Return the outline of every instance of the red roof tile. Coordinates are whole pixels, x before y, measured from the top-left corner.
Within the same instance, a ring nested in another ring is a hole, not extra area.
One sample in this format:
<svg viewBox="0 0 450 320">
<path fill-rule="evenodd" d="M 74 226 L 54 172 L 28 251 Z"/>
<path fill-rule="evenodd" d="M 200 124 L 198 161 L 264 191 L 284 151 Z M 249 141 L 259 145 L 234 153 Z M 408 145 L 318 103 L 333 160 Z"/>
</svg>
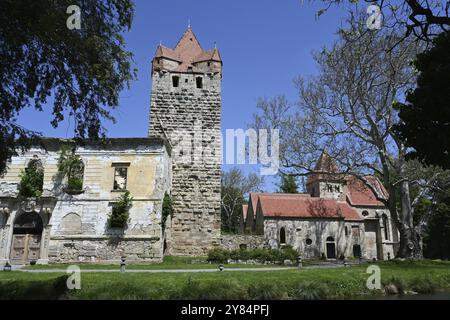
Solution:
<svg viewBox="0 0 450 320">
<path fill-rule="evenodd" d="M 196 72 L 196 68 L 195 64 L 204 61 L 215 61 L 222 62 L 220 54 L 217 48 L 205 51 L 202 48 L 197 38 L 191 28 L 189 27 L 184 33 L 174 49 L 167 48 L 161 45 L 158 47 L 154 58 L 167 58 L 181 63 L 172 71 L 183 72 L 189 71 Z"/>
<path fill-rule="evenodd" d="M 339 201 L 332 199 L 325 199 L 306 196 L 302 194 L 298 195 L 285 195 L 279 194 L 273 195 L 268 195 L 264 194 L 259 196 L 259 204 L 261 207 L 261 211 L 265 217 L 303 218 L 308 218 L 343 219 L 353 221 L 359 221 L 363 219 L 356 210 L 351 207 L 348 203 Z"/>
<path fill-rule="evenodd" d="M 372 190 L 367 186 L 358 178 L 351 176 L 346 177 L 347 187 L 347 198 L 349 202 L 353 206 L 385 206 L 383 202 L 379 201 Z M 388 194 L 385 188 L 377 178 L 373 176 L 366 176 L 365 178 L 370 185 L 375 189 L 379 197 L 386 199 Z"/>
<path fill-rule="evenodd" d="M 333 159 L 329 155 L 326 151 L 323 151 L 318 160 L 314 168 L 313 172 L 309 175 L 307 180 L 307 184 L 310 184 L 318 180 L 340 180 L 342 176 L 338 175 L 339 169 L 337 165 Z"/>
</svg>

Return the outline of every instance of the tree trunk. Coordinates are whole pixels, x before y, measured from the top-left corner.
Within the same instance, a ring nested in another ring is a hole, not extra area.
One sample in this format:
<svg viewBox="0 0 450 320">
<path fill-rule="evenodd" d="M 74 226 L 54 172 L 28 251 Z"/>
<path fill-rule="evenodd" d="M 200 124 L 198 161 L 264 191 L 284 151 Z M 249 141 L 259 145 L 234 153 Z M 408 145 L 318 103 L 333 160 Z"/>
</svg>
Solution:
<svg viewBox="0 0 450 320">
<path fill-rule="evenodd" d="M 409 258 L 422 259 L 422 250 L 420 244 L 420 238 L 416 231 L 414 227 L 413 220 L 411 203 L 409 187 L 409 181 L 403 181 L 400 186 L 401 213 L 400 217 L 400 221 L 402 232 L 400 232 L 400 245 L 399 249 L 398 256 L 402 258 Z"/>
</svg>

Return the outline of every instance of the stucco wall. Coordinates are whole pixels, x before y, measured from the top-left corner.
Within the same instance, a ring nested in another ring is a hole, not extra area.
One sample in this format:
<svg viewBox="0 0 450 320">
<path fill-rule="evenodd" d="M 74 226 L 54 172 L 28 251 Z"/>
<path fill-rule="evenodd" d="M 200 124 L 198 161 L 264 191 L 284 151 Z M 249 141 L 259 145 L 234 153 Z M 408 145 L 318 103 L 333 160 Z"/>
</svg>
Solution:
<svg viewBox="0 0 450 320">
<path fill-rule="evenodd" d="M 57 150 L 48 150 L 32 149 L 23 155 L 13 158 L 8 172 L 0 181 L 0 197 L 9 203 L 10 213 L 6 223 L 1 223 L 0 260 L 8 260 L 14 221 L 23 211 L 22 206 L 24 200 L 17 196 L 17 185 L 20 180 L 20 172 L 34 156 L 38 156 L 44 166 L 44 189 L 43 196 L 54 202 L 48 215 L 49 219 L 45 225 L 42 242 L 41 263 L 56 262 L 83 261 L 96 262 L 119 260 L 122 255 L 127 256 L 127 260 L 142 261 L 160 261 L 163 256 L 163 236 L 161 227 L 162 201 L 166 191 L 170 192 L 171 182 L 171 166 L 169 154 L 164 144 L 148 140 L 133 146 L 117 144 L 109 150 L 90 146 L 78 148 L 76 152 L 83 159 L 84 167 L 83 192 L 77 195 L 65 193 L 65 181 L 58 178 L 57 165 L 59 155 Z M 112 210 L 112 205 L 124 191 L 113 191 L 114 169 L 113 163 L 127 163 L 128 168 L 127 179 L 127 189 L 133 199 L 129 214 L 129 220 L 126 229 L 111 229 L 108 224 L 108 218 Z"/>
</svg>

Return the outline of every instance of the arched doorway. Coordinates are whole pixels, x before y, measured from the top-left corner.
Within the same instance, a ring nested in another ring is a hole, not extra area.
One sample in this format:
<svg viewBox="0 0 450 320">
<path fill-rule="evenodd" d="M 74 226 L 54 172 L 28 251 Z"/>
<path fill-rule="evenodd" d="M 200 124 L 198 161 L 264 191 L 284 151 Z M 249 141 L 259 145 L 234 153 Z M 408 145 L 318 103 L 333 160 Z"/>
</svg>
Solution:
<svg viewBox="0 0 450 320">
<path fill-rule="evenodd" d="M 14 264 L 26 264 L 32 261 L 37 261 L 40 256 L 40 250 L 43 227 L 43 222 L 38 213 L 34 212 L 22 213 L 14 220 L 13 235 L 11 253 L 11 262 Z"/>
<path fill-rule="evenodd" d="M 336 259 L 336 246 L 334 238 L 330 236 L 331 237 L 327 237 L 326 242 L 326 251 L 327 259 Z"/>
</svg>

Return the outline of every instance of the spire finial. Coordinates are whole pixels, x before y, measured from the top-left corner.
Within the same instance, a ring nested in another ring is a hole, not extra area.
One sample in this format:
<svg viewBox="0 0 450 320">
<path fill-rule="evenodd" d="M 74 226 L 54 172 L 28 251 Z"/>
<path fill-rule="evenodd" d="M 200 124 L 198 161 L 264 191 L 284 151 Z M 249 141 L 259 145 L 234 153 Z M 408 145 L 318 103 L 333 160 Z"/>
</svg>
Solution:
<svg viewBox="0 0 450 320">
<path fill-rule="evenodd" d="M 217 49 L 217 43 L 218 42 L 214 41 L 214 49 Z"/>
<path fill-rule="evenodd" d="M 162 46 L 162 40 L 160 40 L 159 46 Z"/>
<path fill-rule="evenodd" d="M 188 27 L 190 30 L 191 26 L 191 21 L 189 17 L 188 22 Z"/>
</svg>

